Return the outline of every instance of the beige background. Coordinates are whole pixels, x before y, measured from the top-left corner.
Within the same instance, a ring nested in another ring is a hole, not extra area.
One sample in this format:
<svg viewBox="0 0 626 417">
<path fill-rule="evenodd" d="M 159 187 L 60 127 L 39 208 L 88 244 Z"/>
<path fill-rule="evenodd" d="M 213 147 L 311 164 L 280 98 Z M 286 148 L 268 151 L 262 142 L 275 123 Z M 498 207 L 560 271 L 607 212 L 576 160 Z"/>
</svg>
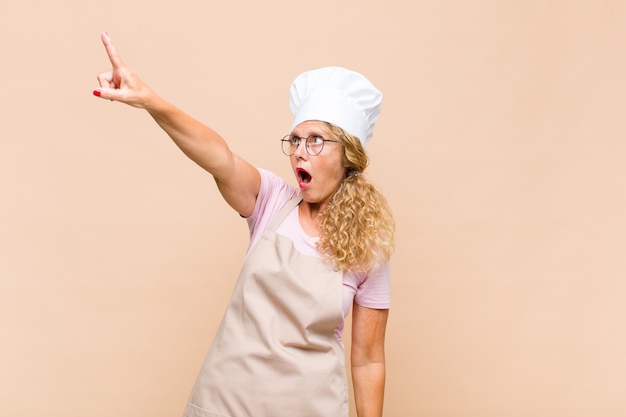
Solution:
<svg viewBox="0 0 626 417">
<path fill-rule="evenodd" d="M 369 148 L 373 162 L 368 176 L 387 194 L 399 224 L 393 278 L 393 304 L 388 331 L 388 378 L 385 415 L 439 417 L 626 416 L 625 193 L 626 109 L 626 1 L 553 1 L 363 1 L 349 0 L 240 2 L 117 0 L 2 0 L 0 7 L 0 139 L 0 278 L 0 415 L 50 417 L 179 416 L 229 295 L 246 247 L 247 227 L 220 199 L 211 178 L 185 158 L 144 112 L 91 97 L 96 75 L 109 68 L 98 34 L 106 29 L 131 67 L 160 93 L 222 133 L 249 161 L 292 178 L 277 141 L 289 129 L 288 86 L 300 71 L 326 65 L 342 65 L 364 72 L 385 94 L 383 113 Z"/>
</svg>

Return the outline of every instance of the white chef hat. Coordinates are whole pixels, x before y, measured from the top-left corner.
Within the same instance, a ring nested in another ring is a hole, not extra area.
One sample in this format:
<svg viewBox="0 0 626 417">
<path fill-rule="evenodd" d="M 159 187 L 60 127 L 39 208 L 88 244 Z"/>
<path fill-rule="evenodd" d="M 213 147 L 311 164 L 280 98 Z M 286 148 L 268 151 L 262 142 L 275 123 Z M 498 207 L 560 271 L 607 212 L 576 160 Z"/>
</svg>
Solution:
<svg viewBox="0 0 626 417">
<path fill-rule="evenodd" d="M 327 122 L 340 127 L 349 133 L 359 138 L 363 146 L 372 138 L 374 125 L 379 116 L 382 97 L 382 93 L 378 90 L 361 74 L 341 67 L 326 67 L 305 72 L 295 79 L 291 85 L 290 106 L 294 119 L 291 129 L 293 130 L 298 124 L 308 120 L 318 120 Z"/>
</svg>

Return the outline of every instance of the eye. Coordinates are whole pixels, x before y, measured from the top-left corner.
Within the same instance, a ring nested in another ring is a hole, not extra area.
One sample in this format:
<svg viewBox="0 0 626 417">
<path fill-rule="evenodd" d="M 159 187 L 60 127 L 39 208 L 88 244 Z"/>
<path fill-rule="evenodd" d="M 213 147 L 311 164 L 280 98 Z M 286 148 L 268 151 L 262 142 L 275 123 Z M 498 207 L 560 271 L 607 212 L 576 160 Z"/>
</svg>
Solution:
<svg viewBox="0 0 626 417">
<path fill-rule="evenodd" d="M 291 136 L 289 139 L 290 144 L 294 146 L 298 146 L 300 144 L 301 138 L 297 136 Z"/>
<path fill-rule="evenodd" d="M 324 140 L 321 136 L 317 135 L 311 135 L 307 140 L 308 144 L 311 146 L 318 146 L 323 144 Z"/>
</svg>

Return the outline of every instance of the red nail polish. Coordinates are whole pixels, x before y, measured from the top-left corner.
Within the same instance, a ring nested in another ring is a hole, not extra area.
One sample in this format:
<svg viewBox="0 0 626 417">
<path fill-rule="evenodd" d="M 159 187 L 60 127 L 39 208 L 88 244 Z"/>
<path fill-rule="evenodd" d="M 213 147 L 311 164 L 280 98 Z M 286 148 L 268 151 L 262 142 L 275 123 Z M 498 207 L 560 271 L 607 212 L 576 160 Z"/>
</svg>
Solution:
<svg viewBox="0 0 626 417">
<path fill-rule="evenodd" d="M 101 92 L 98 90 L 94 90 L 93 93 L 94 95 L 99 97 L 101 96 Z"/>
</svg>

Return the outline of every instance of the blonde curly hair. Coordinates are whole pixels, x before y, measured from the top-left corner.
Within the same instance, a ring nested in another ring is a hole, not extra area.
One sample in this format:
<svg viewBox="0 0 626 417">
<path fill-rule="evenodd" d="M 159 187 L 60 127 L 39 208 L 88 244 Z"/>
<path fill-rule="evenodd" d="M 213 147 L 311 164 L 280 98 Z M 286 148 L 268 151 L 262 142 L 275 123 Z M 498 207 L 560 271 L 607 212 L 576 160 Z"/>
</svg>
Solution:
<svg viewBox="0 0 626 417">
<path fill-rule="evenodd" d="M 394 250 L 394 238 L 395 224 L 391 210 L 384 196 L 368 181 L 361 175 L 369 163 L 369 159 L 359 139 L 334 125 L 328 123 L 332 137 L 342 143 L 343 162 L 347 167 L 346 176 L 338 189 L 320 214 L 321 220 L 320 226 L 321 234 L 317 246 L 324 259 L 335 264 L 338 269 L 344 271 L 366 272 L 374 270 L 384 265 L 390 258 Z"/>
</svg>

